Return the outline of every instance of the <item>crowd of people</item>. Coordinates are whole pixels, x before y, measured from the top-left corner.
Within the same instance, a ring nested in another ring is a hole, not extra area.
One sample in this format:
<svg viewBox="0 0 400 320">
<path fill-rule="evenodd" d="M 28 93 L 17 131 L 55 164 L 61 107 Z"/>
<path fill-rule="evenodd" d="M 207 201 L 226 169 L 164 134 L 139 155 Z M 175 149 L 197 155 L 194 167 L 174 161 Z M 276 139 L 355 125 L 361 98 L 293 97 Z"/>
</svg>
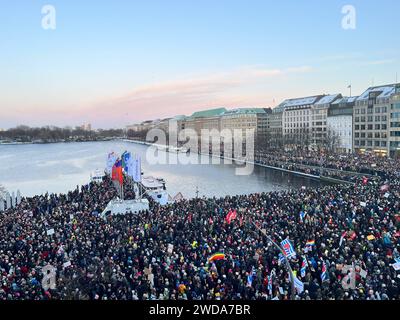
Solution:
<svg viewBox="0 0 400 320">
<path fill-rule="evenodd" d="M 256 163 L 282 168 L 287 170 L 300 172 L 318 176 L 323 176 L 346 181 L 354 182 L 355 178 L 364 175 L 369 176 L 373 175 L 385 178 L 392 174 L 396 174 L 399 170 L 398 159 L 393 159 L 380 156 L 373 153 L 357 154 L 349 153 L 339 154 L 331 154 L 323 152 L 310 151 L 305 149 L 303 150 L 293 150 L 289 152 L 282 150 L 270 150 L 263 152 L 258 152 L 255 158 Z"/>
<path fill-rule="evenodd" d="M 317 188 L 212 198 L 185 199 L 163 206 L 152 202 L 150 210 L 137 215 L 131 214 L 104 217 L 100 214 L 110 200 L 117 196 L 112 183 L 106 176 L 101 184 L 92 183 L 65 194 L 55 194 L 24 198 L 19 206 L 0 213 L 0 300 L 39 300 L 62 299 L 125 300 L 135 299 L 146 300 L 233 300 L 238 299 L 277 300 L 350 299 L 383 300 L 400 299 L 400 271 L 393 266 L 400 257 L 400 187 L 399 164 L 385 159 L 376 163 L 375 169 L 386 173 L 379 179 L 356 178 L 355 185 L 334 185 Z M 370 168 L 371 160 L 348 155 L 348 158 L 325 159 L 326 166 L 354 171 Z M 261 229 L 278 244 L 287 239 L 292 245 L 296 255 L 288 260 L 295 276 L 305 287 L 293 290 L 289 271 L 281 253 L 260 230 Z M 318 160 L 302 156 L 304 163 L 313 164 Z M 214 253 L 222 253 L 222 259 L 209 261 Z M 133 192 L 126 186 L 126 198 L 133 198 Z M 227 220 L 228 212 L 236 212 L 235 217 Z M 54 273 L 48 273 L 46 266 L 55 269 Z"/>
</svg>

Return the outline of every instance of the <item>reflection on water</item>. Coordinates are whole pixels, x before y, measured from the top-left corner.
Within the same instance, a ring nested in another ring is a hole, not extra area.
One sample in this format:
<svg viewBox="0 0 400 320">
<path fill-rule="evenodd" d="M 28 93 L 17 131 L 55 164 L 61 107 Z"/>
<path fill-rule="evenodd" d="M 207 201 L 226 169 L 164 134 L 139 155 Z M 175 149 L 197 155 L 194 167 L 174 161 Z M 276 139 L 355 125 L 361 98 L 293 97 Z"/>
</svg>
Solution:
<svg viewBox="0 0 400 320">
<path fill-rule="evenodd" d="M 235 175 L 235 165 L 191 164 L 187 165 L 159 164 L 152 165 L 146 162 L 146 151 L 148 147 L 127 142 L 115 141 L 107 142 L 69 143 L 34 145 L 0 145 L 0 184 L 10 191 L 20 189 L 24 196 L 30 196 L 47 192 L 59 193 L 68 191 L 79 185 L 88 183 L 91 172 L 98 168 L 104 169 L 107 155 L 111 150 L 120 153 L 126 150 L 142 155 L 142 168 L 145 174 L 162 177 L 166 180 L 168 192 L 173 196 L 180 191 L 186 197 L 195 197 L 197 188 L 200 196 L 218 197 L 228 195 L 244 194 L 296 188 L 303 186 L 312 187 L 319 186 L 322 182 L 256 166 L 254 172 L 248 176 L 241 176 Z M 189 155 L 193 159 L 198 160 L 198 155 Z"/>
</svg>

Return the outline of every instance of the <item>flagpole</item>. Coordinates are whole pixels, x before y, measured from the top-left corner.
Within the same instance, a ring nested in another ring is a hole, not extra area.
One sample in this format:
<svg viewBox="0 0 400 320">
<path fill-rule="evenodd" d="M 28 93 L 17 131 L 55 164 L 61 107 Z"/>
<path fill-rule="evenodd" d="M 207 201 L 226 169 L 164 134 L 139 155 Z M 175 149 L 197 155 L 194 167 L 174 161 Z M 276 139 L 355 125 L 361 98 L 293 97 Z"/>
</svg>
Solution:
<svg viewBox="0 0 400 320">
<path fill-rule="evenodd" d="M 271 238 L 267 235 L 265 231 L 260 228 L 253 222 L 252 221 L 253 226 L 267 238 L 277 249 L 281 252 L 285 259 L 286 265 L 288 269 L 290 274 L 291 290 L 291 300 L 295 300 L 295 294 L 294 296 L 295 289 L 293 273 L 293 271 L 291 267 L 288 259 L 283 249 Z"/>
</svg>

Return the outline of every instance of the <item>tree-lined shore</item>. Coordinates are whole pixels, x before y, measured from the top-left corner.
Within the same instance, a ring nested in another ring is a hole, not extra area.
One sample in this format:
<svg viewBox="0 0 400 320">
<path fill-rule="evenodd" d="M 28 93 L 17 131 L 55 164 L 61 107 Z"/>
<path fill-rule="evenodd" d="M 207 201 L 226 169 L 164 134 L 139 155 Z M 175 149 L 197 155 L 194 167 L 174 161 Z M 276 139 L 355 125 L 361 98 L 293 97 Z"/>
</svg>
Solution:
<svg viewBox="0 0 400 320">
<path fill-rule="evenodd" d="M 73 128 L 61 128 L 52 126 L 40 127 L 19 126 L 4 131 L 0 131 L 0 143 L 44 143 L 67 142 L 99 141 L 104 141 L 122 137 L 124 133 L 122 129 L 111 129 L 85 130 L 79 127 Z"/>
</svg>

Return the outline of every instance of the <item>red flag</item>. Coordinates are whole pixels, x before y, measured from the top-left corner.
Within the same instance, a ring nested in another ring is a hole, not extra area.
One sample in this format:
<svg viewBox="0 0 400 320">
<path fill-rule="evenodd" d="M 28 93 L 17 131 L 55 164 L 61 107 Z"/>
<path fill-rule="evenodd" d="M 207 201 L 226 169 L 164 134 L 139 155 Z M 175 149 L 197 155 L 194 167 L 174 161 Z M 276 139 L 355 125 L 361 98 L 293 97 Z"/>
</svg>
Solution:
<svg viewBox="0 0 400 320">
<path fill-rule="evenodd" d="M 118 181 L 120 185 L 123 185 L 123 180 L 122 165 L 120 160 L 118 160 L 114 165 L 112 169 L 112 180 L 114 180 Z"/>
<path fill-rule="evenodd" d="M 227 224 L 230 224 L 232 220 L 236 219 L 237 218 L 237 214 L 236 210 L 232 211 L 233 210 L 230 210 L 227 215 L 225 219 L 225 222 L 226 220 Z"/>
</svg>

